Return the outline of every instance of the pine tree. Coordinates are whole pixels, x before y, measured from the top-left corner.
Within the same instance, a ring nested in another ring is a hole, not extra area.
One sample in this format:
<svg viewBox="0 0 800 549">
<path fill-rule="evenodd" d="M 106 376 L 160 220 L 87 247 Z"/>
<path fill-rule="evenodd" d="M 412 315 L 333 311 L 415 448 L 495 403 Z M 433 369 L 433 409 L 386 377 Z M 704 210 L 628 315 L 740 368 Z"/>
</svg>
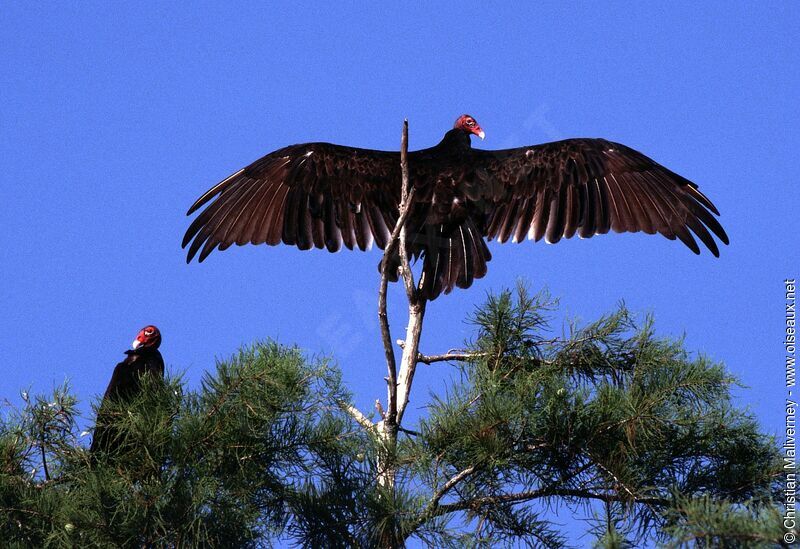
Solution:
<svg viewBox="0 0 800 549">
<path fill-rule="evenodd" d="M 199 389 L 188 390 L 179 379 L 150 383 L 133 404 L 114 411 L 124 443 L 118 453 L 91 460 L 79 431 L 75 400 L 63 386 L 47 397 L 27 397 L 24 409 L 4 416 L 0 430 L 0 536 L 8 546 L 268 546 L 281 540 L 310 547 L 402 545 L 411 538 L 436 546 L 525 544 L 558 548 L 574 537 L 561 532 L 559 513 L 586 519 L 587 531 L 599 547 L 624 547 L 657 541 L 665 544 L 740 547 L 779 544 L 782 534 L 778 508 L 780 460 L 776 441 L 761 433 L 754 418 L 733 405 L 730 390 L 735 381 L 717 362 L 687 353 L 681 341 L 656 337 L 650 317 L 638 324 L 625 308 L 554 339 L 548 329 L 555 304 L 545 294 L 530 296 L 522 287 L 491 297 L 472 317 L 477 333 L 466 349 L 438 357 L 421 355 L 419 360 L 443 367 L 454 363 L 456 373 L 416 426 L 401 429 L 395 446 L 388 448 L 377 430 L 355 420 L 337 369 L 327 361 L 307 359 L 297 350 L 266 341 L 246 348 L 205 376 Z M 392 487 L 378 482 L 387 463 L 395 469 Z"/>
</svg>

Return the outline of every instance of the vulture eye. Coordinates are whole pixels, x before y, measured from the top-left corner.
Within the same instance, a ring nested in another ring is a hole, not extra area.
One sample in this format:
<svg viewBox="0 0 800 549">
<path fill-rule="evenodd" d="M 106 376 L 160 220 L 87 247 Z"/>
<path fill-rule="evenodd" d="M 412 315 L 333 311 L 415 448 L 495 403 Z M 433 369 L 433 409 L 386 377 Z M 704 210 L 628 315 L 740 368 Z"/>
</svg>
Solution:
<svg viewBox="0 0 800 549">
<path fill-rule="evenodd" d="M 466 123 L 467 123 L 468 126 L 473 126 L 475 124 L 474 120 L 470 119 L 468 119 Z"/>
<path fill-rule="evenodd" d="M 144 331 L 145 335 L 149 336 L 153 334 L 153 330 L 152 329 L 148 329 Z"/>
</svg>

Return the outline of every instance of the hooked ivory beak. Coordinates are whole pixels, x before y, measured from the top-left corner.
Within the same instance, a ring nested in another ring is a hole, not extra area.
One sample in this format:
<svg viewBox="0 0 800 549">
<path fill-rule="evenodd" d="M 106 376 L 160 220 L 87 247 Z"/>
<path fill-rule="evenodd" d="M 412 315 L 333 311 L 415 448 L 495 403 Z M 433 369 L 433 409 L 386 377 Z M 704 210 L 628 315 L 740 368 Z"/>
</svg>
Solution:
<svg viewBox="0 0 800 549">
<path fill-rule="evenodd" d="M 138 338 L 132 342 L 131 347 L 134 350 L 138 348 L 142 343 L 142 342 L 138 340 Z"/>
<path fill-rule="evenodd" d="M 479 138 L 483 140 L 485 137 L 485 132 L 482 130 L 477 134 Z"/>
</svg>

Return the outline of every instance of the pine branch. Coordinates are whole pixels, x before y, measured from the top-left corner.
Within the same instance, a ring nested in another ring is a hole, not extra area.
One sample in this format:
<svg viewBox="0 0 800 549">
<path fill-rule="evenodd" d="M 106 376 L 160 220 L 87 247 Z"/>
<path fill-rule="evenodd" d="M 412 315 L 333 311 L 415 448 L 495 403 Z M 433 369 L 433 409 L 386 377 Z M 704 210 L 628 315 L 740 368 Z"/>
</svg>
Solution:
<svg viewBox="0 0 800 549">
<path fill-rule="evenodd" d="M 470 465 L 449 479 L 433 496 L 428 506 L 429 511 L 436 508 L 442 497 L 457 484 L 470 475 L 476 470 L 476 465 Z"/>
<path fill-rule="evenodd" d="M 555 497 L 571 497 L 603 501 L 607 503 L 614 502 L 631 502 L 631 498 L 614 493 L 598 492 L 582 489 L 556 488 L 546 488 L 542 489 L 495 496 L 486 496 L 464 500 L 451 504 L 440 505 L 434 512 L 434 517 L 449 513 L 468 509 L 475 510 L 487 505 L 493 505 L 507 503 L 519 503 L 544 498 Z M 670 505 L 670 499 L 656 497 L 635 497 L 632 502 L 650 506 L 665 507 Z"/>
<path fill-rule="evenodd" d="M 40 442 L 40 447 L 42 463 L 45 478 L 45 482 L 50 481 L 50 476 L 48 468 L 46 451 L 45 446 L 45 440 L 44 429 L 47 427 L 43 427 L 42 439 Z"/>
<path fill-rule="evenodd" d="M 417 362 L 421 362 L 429 365 L 438 362 L 459 361 L 463 362 L 486 356 L 486 353 L 478 352 L 458 351 L 460 350 L 452 349 L 445 353 L 434 355 L 426 355 L 420 352 L 417 355 Z M 396 343 L 401 349 L 405 349 L 405 340 L 398 339 Z"/>
</svg>

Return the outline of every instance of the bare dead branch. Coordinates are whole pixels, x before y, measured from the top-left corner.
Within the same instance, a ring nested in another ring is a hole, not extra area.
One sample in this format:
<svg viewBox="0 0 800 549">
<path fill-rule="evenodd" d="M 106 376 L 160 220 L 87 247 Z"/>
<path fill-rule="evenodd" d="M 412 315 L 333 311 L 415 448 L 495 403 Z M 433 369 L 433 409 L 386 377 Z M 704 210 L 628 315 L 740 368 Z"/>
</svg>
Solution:
<svg viewBox="0 0 800 549">
<path fill-rule="evenodd" d="M 406 246 L 406 228 L 404 223 L 399 236 L 401 272 L 409 306 L 409 317 L 401 362 L 399 377 L 397 383 L 397 404 L 396 425 L 400 424 L 409 399 L 410 392 L 417 363 L 419 343 L 426 306 L 426 300 L 422 298 L 416 288 L 413 273 L 410 267 L 408 253 Z M 408 124 L 406 119 L 404 123 L 401 151 L 402 194 L 405 213 L 410 210 L 414 189 L 409 179 L 408 152 Z"/>
<path fill-rule="evenodd" d="M 379 399 L 376 399 L 375 404 L 375 408 L 381 417 L 385 419 L 386 415 L 385 411 Z"/>
<path fill-rule="evenodd" d="M 406 186 L 404 183 L 399 216 L 383 254 L 379 295 L 379 309 L 378 313 L 388 372 L 387 389 L 387 412 L 385 420 L 389 426 L 397 425 L 397 369 L 396 360 L 391 342 L 391 336 L 387 311 L 388 271 L 386 267 L 389 263 L 391 257 L 399 243 L 401 234 L 410 213 L 409 205 L 413 199 L 414 189 L 410 188 L 406 194 Z M 403 137 L 401 142 L 407 153 L 407 141 L 408 125 L 406 120 L 403 127 Z M 406 159 L 401 146 L 401 159 Z M 404 172 L 407 179 L 407 165 Z"/>
<path fill-rule="evenodd" d="M 397 420 L 398 424 L 400 423 L 408 403 L 412 383 L 416 368 L 419 353 L 418 351 L 426 304 L 426 300 L 419 300 L 418 302 L 409 304 L 409 322 L 407 327 L 406 340 L 406 345 L 402 357 L 399 379 L 398 380 L 398 397 Z"/>
<path fill-rule="evenodd" d="M 409 304 L 415 303 L 417 299 L 413 274 L 410 267 L 406 242 L 407 230 L 406 224 L 404 223 L 400 228 L 399 239 L 399 252 L 401 264 L 401 273 Z M 406 211 L 411 210 L 411 204 L 409 198 L 412 190 L 409 177 L 408 154 L 408 120 L 406 119 L 403 126 L 400 155 L 401 159 L 401 204 Z"/>
<path fill-rule="evenodd" d="M 445 353 L 434 355 L 426 355 L 422 353 L 417 353 L 417 362 L 421 362 L 429 365 L 436 362 L 453 361 L 466 361 L 484 356 L 485 356 L 485 353 L 471 353 L 467 351 L 454 349 L 450 349 Z M 396 342 L 401 349 L 405 349 L 406 344 L 404 340 L 398 339 Z"/>
<path fill-rule="evenodd" d="M 376 427 L 374 423 L 367 418 L 360 410 L 354 406 L 350 404 L 345 403 L 341 403 L 343 409 L 358 423 L 363 427 L 369 431 L 374 431 Z"/>
<path fill-rule="evenodd" d="M 418 361 L 428 365 L 439 362 L 448 362 L 452 361 L 461 362 L 468 361 L 483 356 L 483 353 L 448 353 L 436 355 L 425 355 L 421 353 L 418 354 Z"/>
<path fill-rule="evenodd" d="M 396 414 L 396 360 L 393 349 L 390 344 L 391 338 L 387 312 L 386 294 L 388 286 L 388 281 L 385 267 L 381 274 L 381 280 L 379 294 L 379 319 L 381 332 L 385 353 L 385 357 L 388 373 L 387 384 L 388 388 L 387 395 L 387 403 L 389 410 L 389 416 L 384 416 L 384 421 L 388 421 L 390 415 L 392 423 Z M 388 260 L 391 244 L 386 247 L 383 263 L 384 265 L 388 264 Z"/>
</svg>

